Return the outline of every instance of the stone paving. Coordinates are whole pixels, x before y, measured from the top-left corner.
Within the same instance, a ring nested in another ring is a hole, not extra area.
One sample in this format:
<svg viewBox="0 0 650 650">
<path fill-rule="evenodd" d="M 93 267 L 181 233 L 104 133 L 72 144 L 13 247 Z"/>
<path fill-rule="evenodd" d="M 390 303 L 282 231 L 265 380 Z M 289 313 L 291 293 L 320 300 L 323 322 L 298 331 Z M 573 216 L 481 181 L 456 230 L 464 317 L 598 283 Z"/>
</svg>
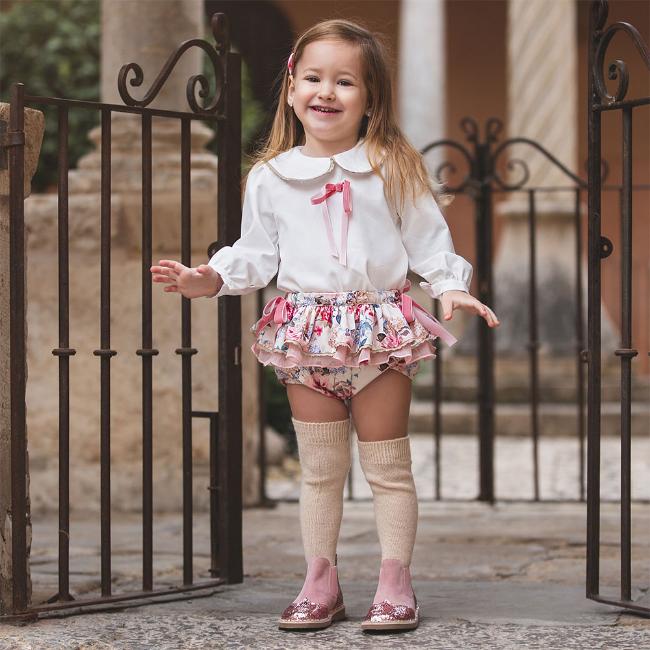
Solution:
<svg viewBox="0 0 650 650">
<path fill-rule="evenodd" d="M 0 649 L 116 648 L 315 648 L 321 645 L 336 648 L 583 648 L 650 648 L 650 620 L 584 598 L 585 505 L 577 503 L 501 503 L 494 506 L 472 502 L 421 502 L 418 534 L 412 567 L 415 588 L 421 605 L 422 621 L 418 630 L 391 636 L 364 635 L 358 627 L 376 587 L 379 553 L 371 501 L 346 502 L 339 549 L 339 565 L 348 618 L 324 631 L 301 633 L 279 631 L 275 622 L 279 613 L 299 591 L 304 571 L 297 503 L 280 503 L 276 507 L 244 510 L 244 584 L 218 587 L 211 595 L 180 601 L 75 616 L 46 618 L 26 626 L 0 625 Z M 138 588 L 140 524 L 139 517 L 115 514 L 113 532 L 115 592 Z M 83 593 L 94 587 L 98 570 L 98 529 L 93 517 L 74 518 L 71 536 L 73 587 Z M 156 518 L 155 569 L 157 586 L 180 578 L 181 521 L 179 516 L 166 515 Z M 601 522 L 601 593 L 609 597 L 617 594 L 620 559 L 618 549 L 619 521 L 617 504 L 604 504 Z M 33 578 L 43 597 L 56 585 L 56 517 L 50 517 L 35 524 Z M 641 596 L 650 582 L 649 547 L 650 511 L 644 503 L 633 506 L 634 537 L 633 554 L 634 598 Z M 195 527 L 197 575 L 203 576 L 207 567 L 208 521 L 204 515 L 196 515 Z"/>
</svg>

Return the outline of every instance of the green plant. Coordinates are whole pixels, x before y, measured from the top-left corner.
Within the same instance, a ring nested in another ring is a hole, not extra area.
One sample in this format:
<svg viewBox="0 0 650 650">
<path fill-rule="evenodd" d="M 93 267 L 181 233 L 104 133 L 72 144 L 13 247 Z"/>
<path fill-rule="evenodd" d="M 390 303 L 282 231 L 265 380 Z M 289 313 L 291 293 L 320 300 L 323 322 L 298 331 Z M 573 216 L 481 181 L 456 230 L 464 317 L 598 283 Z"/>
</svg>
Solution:
<svg viewBox="0 0 650 650">
<path fill-rule="evenodd" d="M 264 375 L 264 387 L 266 399 L 266 422 L 276 430 L 287 441 L 287 450 L 292 453 L 296 453 L 297 449 L 295 434 L 291 420 L 291 411 L 285 388 L 278 381 L 271 365 L 262 367 Z"/>
<path fill-rule="evenodd" d="M 11 3 L 0 0 L 0 101 L 9 102 L 11 84 L 18 82 L 25 84 L 26 94 L 89 101 L 100 101 L 100 0 L 59 0 L 52 2 L 25 0 Z M 43 192 L 56 187 L 58 172 L 58 111 L 56 107 L 28 103 L 27 106 L 43 111 L 45 118 L 45 133 L 37 171 L 32 182 L 32 192 Z M 88 139 L 88 132 L 99 123 L 99 111 L 81 108 L 69 110 L 68 160 L 70 168 L 75 168 L 79 159 L 94 146 Z M 263 120 L 263 109 L 252 97 L 247 66 L 242 62 L 242 146 L 243 150 Z M 208 58 L 204 56 L 204 72 L 211 82 L 212 97 L 214 92 L 214 75 L 209 65 Z M 212 43 L 212 33 L 206 28 L 204 39 Z M 208 148 L 215 152 L 217 142 L 213 139 Z"/>
<path fill-rule="evenodd" d="M 0 4 L 0 98 L 4 103 L 9 101 L 11 83 L 24 82 L 26 94 L 97 101 L 99 97 L 100 0 L 59 0 L 55 2 L 37 2 L 25 1 Z M 32 183 L 33 191 L 40 192 L 57 183 L 57 131 L 58 111 L 55 106 L 27 105 L 43 112 L 45 116 L 45 133 L 37 172 Z M 82 110 L 69 110 L 69 165 L 74 166 L 79 157 L 92 148 L 86 134 L 100 121 L 96 111 Z"/>
</svg>

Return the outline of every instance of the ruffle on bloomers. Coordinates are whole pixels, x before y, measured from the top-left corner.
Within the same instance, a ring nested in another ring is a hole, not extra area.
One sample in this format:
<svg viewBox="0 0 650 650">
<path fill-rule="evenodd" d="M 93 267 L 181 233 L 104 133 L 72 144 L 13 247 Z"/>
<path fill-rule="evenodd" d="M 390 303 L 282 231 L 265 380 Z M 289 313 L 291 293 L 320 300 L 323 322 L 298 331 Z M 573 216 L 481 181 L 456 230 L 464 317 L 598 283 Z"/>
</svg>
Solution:
<svg viewBox="0 0 650 650">
<path fill-rule="evenodd" d="M 250 329 L 258 335 L 251 349 L 262 364 L 285 368 L 300 366 L 332 367 L 337 366 L 359 367 L 364 365 L 405 364 L 436 356 L 435 339 L 439 337 L 452 346 L 457 340 L 431 315 L 404 293 L 410 286 L 409 282 L 403 290 L 359 291 L 336 293 L 312 293 L 288 292 L 284 298 L 279 296 L 268 302 L 261 317 Z"/>
</svg>

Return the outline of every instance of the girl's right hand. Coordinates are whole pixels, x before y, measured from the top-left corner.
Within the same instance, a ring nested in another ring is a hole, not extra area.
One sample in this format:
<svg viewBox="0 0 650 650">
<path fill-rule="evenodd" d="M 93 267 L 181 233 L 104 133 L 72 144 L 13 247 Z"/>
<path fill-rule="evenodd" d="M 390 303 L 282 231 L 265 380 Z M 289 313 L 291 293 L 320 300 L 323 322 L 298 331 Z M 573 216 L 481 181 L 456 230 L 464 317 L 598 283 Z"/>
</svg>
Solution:
<svg viewBox="0 0 650 650">
<path fill-rule="evenodd" d="M 153 282 L 160 282 L 169 284 L 162 289 L 167 292 L 177 292 L 189 299 L 200 297 L 213 297 L 222 287 L 223 281 L 218 272 L 208 265 L 203 264 L 195 268 L 188 267 L 179 262 L 172 260 L 159 260 L 159 266 L 153 266 L 149 269 L 153 275 Z"/>
</svg>

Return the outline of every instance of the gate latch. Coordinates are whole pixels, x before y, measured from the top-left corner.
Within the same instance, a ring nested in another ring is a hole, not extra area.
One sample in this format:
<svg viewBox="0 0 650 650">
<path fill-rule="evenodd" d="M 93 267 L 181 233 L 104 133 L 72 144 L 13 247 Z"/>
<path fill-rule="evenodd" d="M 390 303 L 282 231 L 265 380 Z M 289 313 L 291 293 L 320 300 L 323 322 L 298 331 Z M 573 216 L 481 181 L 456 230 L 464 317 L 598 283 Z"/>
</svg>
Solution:
<svg viewBox="0 0 650 650">
<path fill-rule="evenodd" d="M 608 238 L 604 236 L 600 236 L 600 256 L 602 260 L 610 256 L 614 248 L 612 241 Z"/>
</svg>

